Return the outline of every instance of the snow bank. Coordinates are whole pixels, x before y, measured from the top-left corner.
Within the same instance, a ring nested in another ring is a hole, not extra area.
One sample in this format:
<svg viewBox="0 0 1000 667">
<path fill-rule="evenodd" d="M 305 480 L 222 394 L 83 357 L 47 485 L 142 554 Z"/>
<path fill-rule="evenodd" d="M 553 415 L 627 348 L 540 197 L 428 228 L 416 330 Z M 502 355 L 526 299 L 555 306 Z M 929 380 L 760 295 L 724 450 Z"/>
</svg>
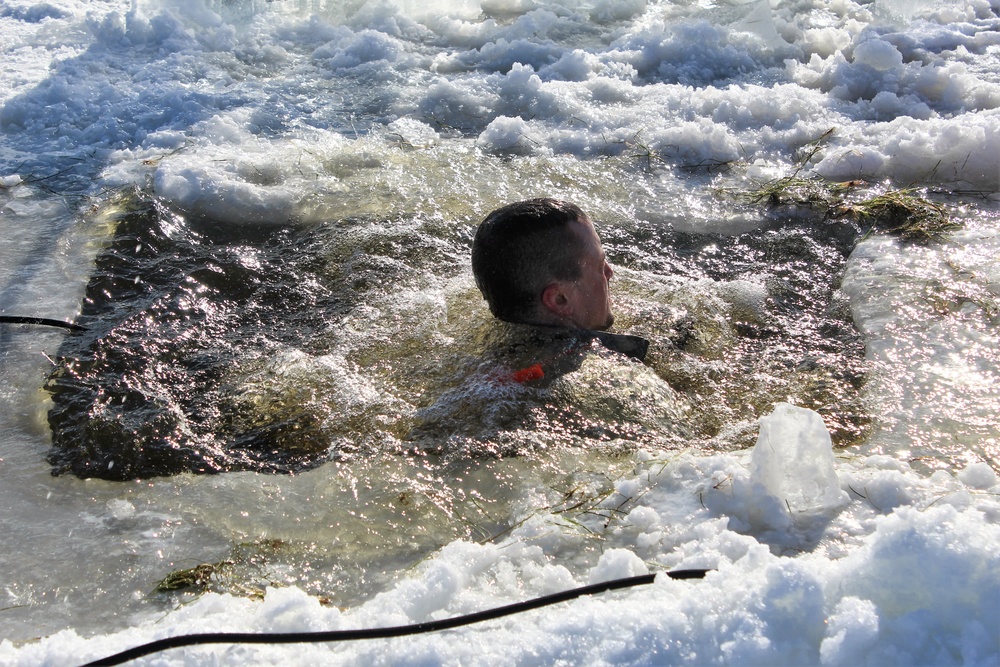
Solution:
<svg viewBox="0 0 1000 667">
<path fill-rule="evenodd" d="M 712 457 L 636 455 L 637 475 L 622 480 L 603 506 L 620 508 L 621 521 L 580 517 L 582 527 L 554 514 L 534 514 L 499 544 L 451 543 L 392 588 L 351 611 L 328 608 L 296 588 L 270 589 L 261 603 L 210 593 L 160 619 L 111 635 L 86 639 L 69 630 L 20 648 L 0 643 L 0 659 L 11 665 L 60 664 L 69 659 L 92 659 L 161 637 L 206 631 L 293 632 L 403 625 L 452 617 L 596 582 L 667 568 L 713 568 L 704 580 L 676 581 L 660 576 L 653 585 L 594 596 L 458 630 L 391 640 L 278 647 L 238 645 L 176 649 L 140 660 L 136 664 L 182 664 L 209 659 L 256 664 L 336 662 L 374 664 L 582 664 L 714 663 L 824 665 L 890 664 L 991 665 L 1000 657 L 1000 505 L 996 473 L 976 464 L 954 477 L 943 473 L 927 480 L 895 460 L 833 460 L 828 435 L 812 412 L 783 404 L 762 421 L 761 438 L 752 452 Z M 601 550 L 594 558 L 564 560 L 567 548 L 599 533 Z M 746 530 L 763 515 L 770 528 L 770 545 Z M 772 496 L 798 498 L 813 492 L 809 513 Z M 801 454 L 795 459 L 773 457 L 777 447 Z"/>
</svg>

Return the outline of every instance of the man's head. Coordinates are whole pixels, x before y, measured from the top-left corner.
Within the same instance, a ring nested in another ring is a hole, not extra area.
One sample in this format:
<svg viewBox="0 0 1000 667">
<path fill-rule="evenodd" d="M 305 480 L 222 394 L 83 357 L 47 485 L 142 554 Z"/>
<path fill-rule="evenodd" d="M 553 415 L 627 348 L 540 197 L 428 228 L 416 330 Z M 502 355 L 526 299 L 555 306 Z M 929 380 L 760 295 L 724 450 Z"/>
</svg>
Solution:
<svg viewBox="0 0 1000 667">
<path fill-rule="evenodd" d="M 532 199 L 507 205 L 490 213 L 478 228 L 473 245 L 472 264 L 477 284 L 496 318 L 512 322 L 559 325 L 587 329 L 607 329 L 613 322 L 608 287 L 613 272 L 608 264 L 599 238 L 588 216 L 575 204 L 551 199 Z"/>
</svg>

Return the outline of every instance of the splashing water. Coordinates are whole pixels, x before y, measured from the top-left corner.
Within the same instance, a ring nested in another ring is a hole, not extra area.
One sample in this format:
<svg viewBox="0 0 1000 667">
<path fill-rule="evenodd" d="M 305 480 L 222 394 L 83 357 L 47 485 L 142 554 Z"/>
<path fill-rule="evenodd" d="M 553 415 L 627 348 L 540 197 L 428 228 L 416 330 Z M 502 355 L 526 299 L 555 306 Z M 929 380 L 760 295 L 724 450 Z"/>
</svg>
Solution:
<svg viewBox="0 0 1000 667">
<path fill-rule="evenodd" d="M 0 422 L 5 581 L 0 662 L 31 664 L 105 654 L 162 632 L 368 627 L 454 615 L 603 579 L 680 566 L 717 568 L 706 581 L 575 603 L 525 627 L 501 624 L 467 634 L 342 647 L 227 649 L 240 662 L 602 663 L 987 664 L 995 660 L 998 459 L 997 224 L 997 9 L 994 3 L 948 3 L 384 2 L 65 1 L 0 5 L 6 68 L 0 75 L 0 289 L 2 313 L 76 319 L 87 331 L 70 333 L 1 325 L 4 415 Z M 615 271 L 616 330 L 651 339 L 645 364 L 593 346 L 540 351 L 491 319 L 471 279 L 467 254 L 475 226 L 489 210 L 514 199 L 545 195 L 574 200 L 593 217 Z M 880 233 L 884 226 L 857 213 L 868 197 L 901 191 L 930 200 L 958 224 L 915 240 Z M 824 425 L 802 437 L 805 461 L 762 457 L 760 417 L 773 434 L 795 425 L 774 408 L 787 402 Z M 566 372 L 510 382 L 551 352 Z M 196 660 L 194 650 L 165 654 L 168 661 Z"/>
</svg>

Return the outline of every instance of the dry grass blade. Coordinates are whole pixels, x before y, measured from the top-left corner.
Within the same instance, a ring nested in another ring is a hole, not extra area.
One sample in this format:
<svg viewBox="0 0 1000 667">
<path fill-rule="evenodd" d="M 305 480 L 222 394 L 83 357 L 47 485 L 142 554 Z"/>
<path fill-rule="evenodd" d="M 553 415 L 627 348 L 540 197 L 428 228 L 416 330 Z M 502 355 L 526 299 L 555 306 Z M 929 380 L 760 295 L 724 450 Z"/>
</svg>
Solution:
<svg viewBox="0 0 1000 667">
<path fill-rule="evenodd" d="M 772 206 L 789 205 L 805 205 L 829 208 L 840 201 L 840 195 L 848 190 L 853 183 L 837 183 L 818 178 L 806 178 L 795 176 L 788 176 L 765 183 L 760 188 L 746 192 L 741 197 L 750 204 L 766 203 Z"/>
<path fill-rule="evenodd" d="M 807 206 L 822 213 L 828 218 L 850 218 L 869 231 L 893 234 L 909 241 L 924 242 L 940 238 L 946 232 L 957 229 L 961 226 L 949 217 L 946 207 L 923 196 L 913 189 L 890 190 L 865 199 L 849 199 L 848 194 L 867 185 L 862 181 L 833 182 L 819 177 L 804 178 L 794 175 L 769 181 L 758 188 L 737 195 L 746 203 L 754 205 L 764 204 L 772 207 L 787 206 Z"/>
<path fill-rule="evenodd" d="M 169 574 L 154 587 L 154 592 L 161 593 L 194 588 L 201 590 L 207 588 L 212 582 L 212 578 L 235 565 L 234 561 L 224 560 L 216 563 L 203 563 L 191 568 L 174 571 Z"/>
<path fill-rule="evenodd" d="M 944 206 L 917 195 L 913 190 L 895 190 L 858 202 L 844 205 L 835 210 L 838 216 L 848 215 L 876 230 L 897 235 L 907 240 L 916 241 L 925 241 L 938 238 L 945 232 L 959 228 L 958 224 L 950 219 Z"/>
</svg>

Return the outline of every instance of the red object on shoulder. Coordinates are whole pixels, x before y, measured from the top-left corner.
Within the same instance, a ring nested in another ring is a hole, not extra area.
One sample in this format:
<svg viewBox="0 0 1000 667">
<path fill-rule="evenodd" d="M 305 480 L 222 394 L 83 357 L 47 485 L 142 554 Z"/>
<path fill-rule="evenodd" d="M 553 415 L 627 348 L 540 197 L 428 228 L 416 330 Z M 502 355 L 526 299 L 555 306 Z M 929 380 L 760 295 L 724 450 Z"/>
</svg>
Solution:
<svg viewBox="0 0 1000 667">
<path fill-rule="evenodd" d="M 544 371 L 542 365 L 539 363 L 536 364 L 512 373 L 511 378 L 514 382 L 523 383 L 544 378 Z"/>
</svg>

